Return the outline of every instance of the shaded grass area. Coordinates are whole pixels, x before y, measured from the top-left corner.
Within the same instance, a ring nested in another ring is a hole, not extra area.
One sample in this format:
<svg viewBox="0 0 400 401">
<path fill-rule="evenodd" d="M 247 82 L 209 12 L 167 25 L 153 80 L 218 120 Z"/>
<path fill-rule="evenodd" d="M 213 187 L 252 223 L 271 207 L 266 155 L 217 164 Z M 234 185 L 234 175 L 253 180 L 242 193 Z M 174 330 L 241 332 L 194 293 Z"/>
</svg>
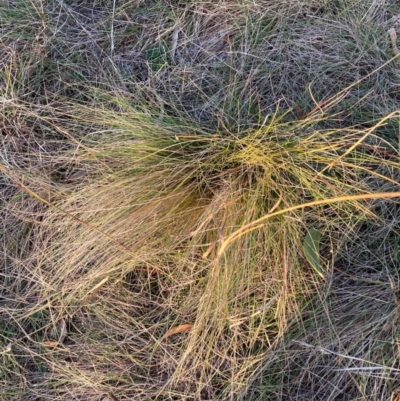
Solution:
<svg viewBox="0 0 400 401">
<path fill-rule="evenodd" d="M 399 6 L 394 2 L 345 0 L 316 2 L 291 0 L 284 4 L 266 1 L 248 2 L 89 1 L 8 2 L 0 7 L 1 72 L 1 185 L 0 346 L 1 350 L 0 391 L 3 400 L 57 399 L 100 400 L 396 400 L 398 392 L 398 264 L 399 254 L 398 231 L 398 103 L 399 67 L 386 31 L 398 25 Z"/>
</svg>

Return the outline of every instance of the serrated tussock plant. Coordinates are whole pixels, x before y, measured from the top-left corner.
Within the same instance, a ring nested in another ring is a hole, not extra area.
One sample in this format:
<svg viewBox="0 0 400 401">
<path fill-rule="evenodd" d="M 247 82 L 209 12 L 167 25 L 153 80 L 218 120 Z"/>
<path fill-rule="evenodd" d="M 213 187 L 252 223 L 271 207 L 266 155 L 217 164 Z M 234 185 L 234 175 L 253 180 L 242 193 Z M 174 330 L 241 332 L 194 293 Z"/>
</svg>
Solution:
<svg viewBox="0 0 400 401">
<path fill-rule="evenodd" d="M 287 113 L 268 116 L 259 127 L 232 133 L 228 131 L 208 132 L 169 120 L 161 121 L 150 112 L 138 112 L 123 99 L 110 99 L 115 106 L 102 109 L 79 108 L 78 114 L 72 108 L 70 114 L 81 124 L 92 124 L 92 131 L 80 140 L 81 149 L 73 152 L 78 164 L 90 170 L 81 189 L 77 188 L 53 208 L 51 204 L 42 224 L 42 238 L 51 238 L 46 247 L 38 246 L 37 260 L 40 265 L 40 280 L 47 282 L 47 290 L 39 297 L 44 309 L 47 304 L 60 319 L 82 313 L 94 313 L 105 304 L 114 316 L 120 316 L 118 329 L 108 318 L 102 321 L 105 330 L 117 332 L 140 328 L 141 334 L 152 337 L 146 346 L 149 351 L 146 367 L 166 364 L 166 349 L 179 347 L 162 392 L 181 388 L 200 394 L 207 387 L 212 394 L 233 394 L 246 387 L 251 375 L 266 355 L 283 341 L 288 325 L 297 318 L 304 305 L 329 285 L 333 260 L 344 239 L 361 222 L 374 219 L 371 201 L 383 186 L 397 190 L 396 150 L 376 135 L 375 131 L 384 121 L 376 122 L 367 128 L 355 127 L 323 128 L 330 125 L 329 109 L 318 111 L 302 120 L 290 120 Z M 304 239 L 311 228 L 321 233 L 319 267 L 313 266 L 304 251 Z M 162 340 L 166 328 L 190 323 L 191 329 L 179 343 Z M 133 306 L 122 299 L 128 292 L 143 312 L 134 319 L 123 320 Z M 91 290 L 105 277 L 107 281 L 101 291 L 101 303 L 92 303 Z"/>
</svg>

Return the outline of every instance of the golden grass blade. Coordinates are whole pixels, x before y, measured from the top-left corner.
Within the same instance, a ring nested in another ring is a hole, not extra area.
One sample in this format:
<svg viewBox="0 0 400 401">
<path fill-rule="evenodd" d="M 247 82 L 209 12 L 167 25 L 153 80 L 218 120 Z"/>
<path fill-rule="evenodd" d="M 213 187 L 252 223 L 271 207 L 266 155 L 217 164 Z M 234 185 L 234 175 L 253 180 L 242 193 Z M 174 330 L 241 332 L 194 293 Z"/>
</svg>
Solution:
<svg viewBox="0 0 400 401">
<path fill-rule="evenodd" d="M 193 327 L 193 325 L 191 324 L 181 324 L 183 325 L 176 326 L 168 330 L 163 337 L 165 339 L 171 336 L 178 334 L 184 333 L 190 331 Z"/>
<path fill-rule="evenodd" d="M 328 199 L 313 201 L 301 204 L 283 209 L 276 212 L 270 213 L 258 219 L 243 226 L 234 232 L 222 243 L 217 255 L 217 260 L 221 257 L 227 248 L 237 239 L 243 235 L 263 227 L 262 223 L 271 218 L 297 210 L 304 209 L 308 207 L 312 207 L 322 205 L 352 201 L 372 199 L 384 199 L 400 197 L 400 192 L 384 192 L 382 193 L 375 193 L 354 195 L 344 196 Z"/>
</svg>

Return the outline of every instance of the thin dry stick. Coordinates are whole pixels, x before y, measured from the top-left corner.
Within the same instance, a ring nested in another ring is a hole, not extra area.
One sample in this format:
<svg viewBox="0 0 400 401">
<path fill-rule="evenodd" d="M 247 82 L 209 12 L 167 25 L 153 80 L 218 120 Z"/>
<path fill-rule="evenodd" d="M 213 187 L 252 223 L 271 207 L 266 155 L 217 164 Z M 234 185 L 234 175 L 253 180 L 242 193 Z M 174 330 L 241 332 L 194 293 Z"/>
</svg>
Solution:
<svg viewBox="0 0 400 401">
<path fill-rule="evenodd" d="M 258 219 L 243 226 L 231 234 L 222 244 L 217 254 L 216 261 L 222 256 L 229 245 L 237 239 L 246 234 L 263 227 L 266 220 L 276 216 L 297 210 L 303 209 L 310 207 L 350 201 L 382 198 L 382 199 L 398 197 L 400 198 L 400 192 L 385 192 L 381 193 L 374 193 L 355 195 L 345 196 L 309 202 L 287 208 L 271 213 L 269 213 Z"/>
<path fill-rule="evenodd" d="M 175 62 L 175 56 L 178 43 L 179 34 L 180 28 L 179 26 L 176 26 L 172 34 L 172 43 L 170 55 L 172 61 Z"/>
<path fill-rule="evenodd" d="M 114 0 L 113 3 L 112 13 L 111 28 L 110 33 L 111 51 L 111 56 L 113 55 L 115 46 L 114 35 L 114 24 L 115 14 L 116 0 Z"/>
<path fill-rule="evenodd" d="M 396 56 L 400 55 L 400 51 L 397 46 L 397 34 L 395 28 L 390 28 L 388 32 L 390 37 L 393 50 L 393 51 L 395 55 Z"/>
</svg>

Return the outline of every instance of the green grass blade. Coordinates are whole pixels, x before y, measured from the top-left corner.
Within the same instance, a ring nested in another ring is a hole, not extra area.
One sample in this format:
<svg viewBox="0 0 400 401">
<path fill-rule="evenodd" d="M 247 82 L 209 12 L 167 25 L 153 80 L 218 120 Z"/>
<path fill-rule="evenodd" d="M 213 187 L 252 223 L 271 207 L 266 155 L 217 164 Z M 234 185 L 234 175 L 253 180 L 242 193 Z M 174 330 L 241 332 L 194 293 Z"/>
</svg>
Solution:
<svg viewBox="0 0 400 401">
<path fill-rule="evenodd" d="M 319 249 L 320 245 L 321 231 L 311 228 L 308 232 L 304 240 L 302 248 L 305 256 L 307 260 L 316 273 L 322 278 L 324 278 L 323 270 L 321 266 L 320 255 Z"/>
</svg>

